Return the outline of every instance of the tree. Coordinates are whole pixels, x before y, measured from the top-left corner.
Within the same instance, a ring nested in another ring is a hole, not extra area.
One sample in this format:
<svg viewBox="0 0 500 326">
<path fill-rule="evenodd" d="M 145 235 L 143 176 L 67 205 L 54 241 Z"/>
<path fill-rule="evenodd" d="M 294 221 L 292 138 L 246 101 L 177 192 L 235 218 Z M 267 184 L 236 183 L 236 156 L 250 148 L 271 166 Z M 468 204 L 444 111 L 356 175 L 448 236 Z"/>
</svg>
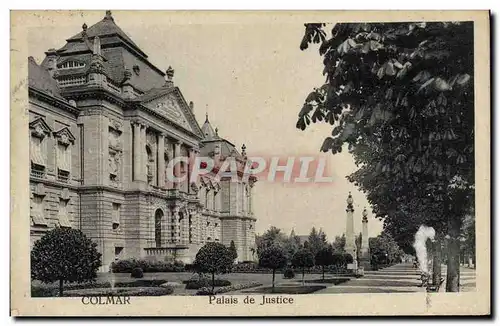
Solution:
<svg viewBox="0 0 500 326">
<path fill-rule="evenodd" d="M 358 262 L 361 257 L 361 253 L 362 239 L 362 233 L 360 232 L 359 234 L 355 236 L 355 237 L 356 255 L 358 260 Z"/>
<path fill-rule="evenodd" d="M 333 247 L 330 245 L 327 247 L 322 248 L 316 255 L 315 258 L 315 265 L 318 266 L 322 266 L 322 277 L 324 280 L 325 276 L 325 266 L 329 266 L 334 264 Z"/>
<path fill-rule="evenodd" d="M 287 260 L 291 260 L 294 254 L 299 250 L 300 246 L 300 237 L 296 236 L 294 231 L 293 228 L 289 236 L 285 241 L 283 245 L 283 249 L 284 249 L 287 255 Z"/>
<path fill-rule="evenodd" d="M 292 261 L 292 265 L 296 267 L 301 269 L 302 273 L 302 282 L 304 285 L 304 279 L 305 269 L 314 266 L 314 257 L 313 253 L 309 250 L 305 248 L 302 248 L 293 256 Z"/>
<path fill-rule="evenodd" d="M 383 261 L 387 264 L 398 261 L 403 254 L 403 252 L 398 245 L 394 240 L 391 235 L 383 231 L 380 235 L 374 238 L 370 238 L 369 241 L 370 252 L 373 254 L 378 256 L 378 263 Z"/>
<path fill-rule="evenodd" d="M 205 244 L 203 247 L 202 246 L 196 255 L 195 260 L 193 264 L 195 269 L 199 273 L 208 273 L 212 275 L 212 293 L 214 293 L 215 281 L 215 274 L 222 274 L 230 272 L 230 270 L 233 264 L 232 256 L 230 251 L 227 247 L 220 243 L 214 242 Z"/>
<path fill-rule="evenodd" d="M 474 199 L 474 145 L 473 24 L 469 22 L 431 22 L 427 23 L 359 23 L 335 24 L 329 39 L 323 29 L 326 24 L 306 24 L 306 31 L 300 47 L 303 51 L 311 43 L 320 43 L 319 52 L 324 58 L 325 84 L 313 90 L 307 97 L 297 122 L 297 128 L 304 130 L 309 124 L 324 121 L 336 126 L 320 148 L 325 152 L 339 153 L 346 144 L 359 169 L 348 178 L 366 193 L 377 217 L 386 220 L 402 219 L 409 221 L 414 213 L 397 214 L 398 207 L 412 207 L 411 201 L 416 201 L 419 211 L 440 210 L 442 214 L 429 214 L 425 224 L 434 227 L 437 233 L 448 235 L 447 291 L 458 291 L 459 271 L 459 235 L 464 216 Z"/>
<path fill-rule="evenodd" d="M 45 234 L 40 240 L 36 241 L 31 252 L 31 275 L 32 279 L 39 280 L 45 283 L 59 282 L 59 295 L 63 296 L 64 283 L 82 282 L 86 281 L 93 280 L 97 277 L 97 271 L 101 264 L 101 254 L 96 250 L 97 244 L 85 236 L 80 230 L 56 227 Z"/>
<path fill-rule="evenodd" d="M 326 234 L 320 229 L 318 232 L 315 227 L 313 227 L 308 237 L 308 241 L 309 247 L 314 256 L 320 250 L 327 245 Z"/>
<path fill-rule="evenodd" d="M 268 268 L 272 269 L 272 286 L 273 292 L 275 285 L 275 276 L 276 270 L 282 268 L 286 266 L 288 261 L 285 251 L 279 246 L 274 245 L 264 249 L 259 256 L 259 264 L 261 267 Z"/>
<path fill-rule="evenodd" d="M 333 249 L 335 253 L 341 253 L 345 252 L 345 242 L 346 244 L 345 234 L 342 234 L 342 236 L 335 236 L 335 239 L 333 243 L 332 242 Z"/>
<path fill-rule="evenodd" d="M 331 263 L 335 266 L 337 273 L 338 273 L 340 269 L 342 269 L 344 265 L 344 254 L 342 253 L 334 252 L 332 258 L 333 262 Z"/>
<path fill-rule="evenodd" d="M 261 236 L 256 236 L 257 252 L 258 256 L 266 248 L 275 245 L 282 247 L 284 247 L 285 242 L 287 237 L 282 233 L 281 229 L 274 226 L 272 226 Z"/>
<path fill-rule="evenodd" d="M 233 263 L 237 258 L 238 257 L 237 250 L 235 244 L 233 240 L 231 240 L 230 245 L 228 249 Z"/>
</svg>

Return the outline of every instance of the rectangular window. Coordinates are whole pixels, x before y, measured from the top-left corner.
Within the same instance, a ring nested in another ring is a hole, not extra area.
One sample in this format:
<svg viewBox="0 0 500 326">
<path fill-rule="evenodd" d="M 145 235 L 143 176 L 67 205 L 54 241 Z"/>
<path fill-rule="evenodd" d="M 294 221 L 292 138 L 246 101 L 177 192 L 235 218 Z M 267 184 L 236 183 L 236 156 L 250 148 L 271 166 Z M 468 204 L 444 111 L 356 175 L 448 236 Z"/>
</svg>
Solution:
<svg viewBox="0 0 500 326">
<path fill-rule="evenodd" d="M 32 162 L 31 165 L 31 177 L 38 178 L 45 178 L 45 167 L 41 165 L 36 164 Z"/>
<path fill-rule="evenodd" d="M 68 209 L 67 211 L 68 200 L 62 199 L 60 199 L 59 207 L 58 216 L 59 223 L 61 227 L 71 227 L 71 224 L 69 218 Z"/>
<path fill-rule="evenodd" d="M 34 225 L 48 226 L 47 222 L 45 218 L 44 201 L 43 202 L 44 197 L 43 196 L 33 195 L 32 204 L 32 208 L 30 212 L 30 215 Z"/>
<path fill-rule="evenodd" d="M 32 163 L 36 165 L 39 165 L 45 167 L 45 157 L 44 157 L 42 148 L 43 140 L 40 138 L 32 136 L 30 140 L 30 158 Z"/>
<path fill-rule="evenodd" d="M 117 203 L 113 203 L 112 206 L 113 210 L 112 211 L 112 226 L 113 230 L 118 230 L 120 226 L 121 218 L 121 205 Z"/>
<path fill-rule="evenodd" d="M 64 182 L 68 182 L 69 178 L 69 171 L 65 171 L 65 170 L 58 169 L 58 175 L 57 173 L 58 180 Z"/>
<path fill-rule="evenodd" d="M 57 166 L 59 170 L 65 171 L 69 173 L 71 170 L 70 151 L 70 147 L 59 143 L 57 146 Z"/>
</svg>

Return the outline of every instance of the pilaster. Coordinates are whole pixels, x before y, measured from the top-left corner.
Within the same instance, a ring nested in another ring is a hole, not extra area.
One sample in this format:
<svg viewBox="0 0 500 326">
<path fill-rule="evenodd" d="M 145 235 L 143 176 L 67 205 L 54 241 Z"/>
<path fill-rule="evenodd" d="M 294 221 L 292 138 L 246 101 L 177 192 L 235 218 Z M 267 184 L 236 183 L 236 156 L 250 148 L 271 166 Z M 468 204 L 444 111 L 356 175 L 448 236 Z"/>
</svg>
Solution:
<svg viewBox="0 0 500 326">
<path fill-rule="evenodd" d="M 164 153 L 165 135 L 161 132 L 158 136 L 158 149 L 157 158 L 158 156 L 157 165 L 157 176 L 158 178 L 157 183 L 160 188 L 164 188 L 165 186 L 165 166 Z"/>
</svg>

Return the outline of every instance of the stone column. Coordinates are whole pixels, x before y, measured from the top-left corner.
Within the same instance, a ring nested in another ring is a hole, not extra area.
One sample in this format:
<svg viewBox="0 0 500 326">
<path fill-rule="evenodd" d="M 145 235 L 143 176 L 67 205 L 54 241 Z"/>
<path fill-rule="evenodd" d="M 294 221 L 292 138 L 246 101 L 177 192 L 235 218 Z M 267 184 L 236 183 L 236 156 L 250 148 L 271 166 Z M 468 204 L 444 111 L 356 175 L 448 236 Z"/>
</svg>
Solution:
<svg viewBox="0 0 500 326">
<path fill-rule="evenodd" d="M 140 137 L 141 141 L 140 149 L 141 161 L 141 180 L 147 182 L 147 169 L 146 165 L 148 164 L 148 160 L 146 150 L 146 125 L 142 124 L 141 125 Z"/>
<path fill-rule="evenodd" d="M 164 141 L 165 137 L 163 133 L 158 134 L 158 150 L 157 171 L 157 179 L 158 177 L 157 183 L 158 187 L 163 188 L 165 187 L 165 171 L 164 150 Z"/>
<path fill-rule="evenodd" d="M 184 244 L 188 244 L 189 242 L 189 214 L 190 214 L 188 210 L 186 210 L 183 214 L 183 219 L 181 222 L 181 233 L 182 243 Z"/>
<path fill-rule="evenodd" d="M 192 169 L 194 165 L 195 160 L 197 156 L 197 151 L 193 148 L 192 147 L 189 151 L 189 162 L 187 166 L 187 171 L 188 171 L 187 175 L 188 179 L 187 181 L 188 189 L 188 193 L 194 193 L 191 189 L 191 175 Z M 196 183 L 196 181 L 192 181 L 195 183 Z"/>
<path fill-rule="evenodd" d="M 141 156 L 141 131 L 140 133 L 141 125 L 136 122 L 134 122 L 132 126 L 133 126 L 133 134 L 134 138 L 133 147 L 134 151 L 133 164 L 134 164 L 133 175 L 134 175 L 133 180 L 141 180 L 141 163 L 142 165 Z"/>
<path fill-rule="evenodd" d="M 173 241 L 173 243 L 179 243 L 179 207 L 174 207 L 172 211 L 172 218 L 171 222 L 174 227 L 173 229 L 174 235 L 172 239 Z"/>
<path fill-rule="evenodd" d="M 178 141 L 174 143 L 174 159 L 179 157 L 180 155 L 180 150 L 182 143 L 181 141 Z M 175 177 L 179 177 L 180 175 L 180 162 L 177 162 L 174 167 L 174 173 L 173 173 Z M 179 181 L 174 183 L 174 188 L 179 189 L 180 187 Z"/>
<path fill-rule="evenodd" d="M 354 270 L 357 266 L 356 260 L 357 262 L 356 247 L 354 233 L 354 225 L 353 212 L 354 214 L 353 199 L 350 191 L 347 200 L 347 205 L 346 214 L 347 212 L 346 221 L 346 238 L 345 249 L 346 253 L 350 254 L 353 258 Z"/>
<path fill-rule="evenodd" d="M 368 217 L 367 219 L 368 214 L 366 208 L 367 207 L 365 207 L 362 214 L 362 236 L 361 251 L 360 249 L 361 255 L 361 264 L 364 268 L 366 270 L 370 268 L 370 261 L 369 246 L 368 225 Z"/>
<path fill-rule="evenodd" d="M 253 193 L 254 181 L 249 180 L 249 191 L 248 196 L 249 194 L 248 202 L 249 200 L 248 207 L 248 213 L 249 215 L 253 215 Z"/>
</svg>

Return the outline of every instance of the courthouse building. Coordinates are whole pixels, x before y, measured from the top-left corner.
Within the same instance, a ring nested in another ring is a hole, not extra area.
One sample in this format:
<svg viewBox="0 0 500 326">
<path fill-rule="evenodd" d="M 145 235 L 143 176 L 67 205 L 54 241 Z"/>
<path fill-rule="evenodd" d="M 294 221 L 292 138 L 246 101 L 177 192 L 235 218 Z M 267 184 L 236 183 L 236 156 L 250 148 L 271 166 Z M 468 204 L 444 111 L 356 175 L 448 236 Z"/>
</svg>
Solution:
<svg viewBox="0 0 500 326">
<path fill-rule="evenodd" d="M 150 62 L 147 55 L 120 29 L 109 11 L 102 20 L 90 27 L 82 25 L 82 31 L 66 40 L 66 44 L 58 50 L 49 49 L 43 62 L 37 64 L 33 58 L 29 57 L 29 111 L 31 230 L 31 245 L 53 227 L 67 227 L 80 229 L 97 244 L 103 260 L 101 271 L 107 271 L 112 260 L 128 258 L 174 259 L 191 262 L 199 248 L 208 242 L 235 243 L 239 261 L 253 260 L 255 251 L 255 220 L 252 205 L 254 179 L 245 180 L 239 172 L 239 182 L 233 182 L 228 178 L 215 179 L 213 172 L 192 183 L 188 181 L 173 183 L 167 176 L 166 167 L 171 160 L 180 156 L 193 158 L 198 155 L 213 158 L 218 164 L 229 156 L 235 159 L 241 173 L 246 160 L 245 145 L 240 153 L 231 142 L 219 136 L 207 118 L 201 129 L 194 115 L 192 102 L 187 103 L 178 87 L 174 85 L 174 70 L 170 67 L 164 72 Z M 190 167 L 183 163 L 175 165 L 175 173 L 189 173 Z"/>
</svg>

